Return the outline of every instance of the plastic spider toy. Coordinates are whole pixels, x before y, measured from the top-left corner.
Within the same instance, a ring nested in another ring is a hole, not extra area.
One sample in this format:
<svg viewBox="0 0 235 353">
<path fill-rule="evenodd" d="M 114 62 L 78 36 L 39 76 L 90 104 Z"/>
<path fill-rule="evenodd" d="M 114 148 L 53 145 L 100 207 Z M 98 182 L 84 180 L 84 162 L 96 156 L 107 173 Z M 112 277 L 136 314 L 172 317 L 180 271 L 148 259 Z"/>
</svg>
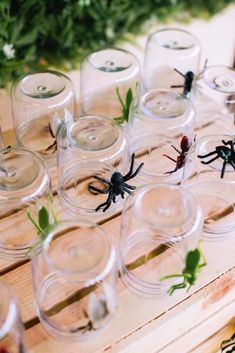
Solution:
<svg viewBox="0 0 235 353">
<path fill-rule="evenodd" d="M 186 162 L 186 157 L 189 150 L 192 144 L 192 142 L 187 136 L 183 136 L 181 140 L 181 144 L 180 145 L 181 151 L 177 149 L 174 145 L 171 145 L 178 154 L 179 152 L 179 155 L 176 160 L 173 158 L 165 154 L 162 155 L 173 161 L 176 163 L 175 169 L 171 171 L 164 173 L 166 174 L 170 174 L 176 172 L 176 171 L 184 166 Z M 194 140 L 195 142 L 195 137 Z"/>
<path fill-rule="evenodd" d="M 234 169 L 235 171 L 235 155 L 234 144 L 235 142 L 231 140 L 228 141 L 222 140 L 223 145 L 219 146 L 216 147 L 215 150 L 205 155 L 199 155 L 196 157 L 203 159 L 213 155 L 217 155 L 215 157 L 206 162 L 207 161 L 201 161 L 202 164 L 209 164 L 216 160 L 216 159 L 221 158 L 224 160 L 221 172 L 221 180 L 224 176 L 224 175 L 226 168 L 227 163 L 231 163 L 230 164 Z M 228 145 L 231 147 L 226 147 Z"/>
<path fill-rule="evenodd" d="M 108 185 L 108 188 L 103 190 L 100 189 L 90 185 L 88 188 L 90 192 L 91 191 L 103 194 L 108 194 L 108 197 L 106 201 L 98 206 L 95 210 L 96 212 L 103 208 L 103 212 L 104 212 L 110 207 L 111 203 L 116 201 L 116 196 L 121 195 L 122 199 L 124 199 L 124 193 L 126 192 L 132 196 L 132 192 L 129 190 L 135 190 L 136 188 L 135 186 L 131 186 L 125 182 L 135 177 L 140 171 L 144 164 L 145 163 L 141 163 L 134 173 L 133 171 L 135 154 L 132 154 L 131 164 L 129 172 L 125 175 L 124 176 L 119 172 L 114 172 L 111 177 L 110 181 L 105 179 L 98 176 L 94 176 L 95 179 L 100 181 Z"/>
<path fill-rule="evenodd" d="M 172 85 L 171 88 L 178 88 L 183 87 L 183 95 L 187 96 L 191 91 L 193 82 L 195 75 L 192 71 L 185 72 L 187 73 L 185 74 L 181 73 L 179 70 L 175 69 L 174 70 L 181 75 L 184 79 L 184 84 L 182 85 Z"/>
</svg>

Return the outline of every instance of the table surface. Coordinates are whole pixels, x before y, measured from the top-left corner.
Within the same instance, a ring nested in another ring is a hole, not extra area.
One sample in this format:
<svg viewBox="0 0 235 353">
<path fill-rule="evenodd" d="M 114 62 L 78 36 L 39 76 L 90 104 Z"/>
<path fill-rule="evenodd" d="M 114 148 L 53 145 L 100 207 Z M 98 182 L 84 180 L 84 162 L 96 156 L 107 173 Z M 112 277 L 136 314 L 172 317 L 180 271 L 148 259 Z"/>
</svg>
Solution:
<svg viewBox="0 0 235 353">
<path fill-rule="evenodd" d="M 17 262 L 11 262 L 0 259 L 0 277 L 14 288 L 19 298 L 21 312 L 26 328 L 26 338 L 30 353 L 57 353 L 92 352 L 153 353 L 160 352 L 169 353 L 173 352 L 218 353 L 221 341 L 230 337 L 235 330 L 235 235 L 229 239 L 221 242 L 203 242 L 203 249 L 208 262 L 208 266 L 203 271 L 196 284 L 187 293 L 183 291 L 172 296 L 168 296 L 163 299 L 147 300 L 132 294 L 118 279 L 118 292 L 119 298 L 117 312 L 111 324 L 105 332 L 91 341 L 72 343 L 60 342 L 49 336 L 38 321 L 35 309 L 32 282 L 31 266 L 29 261 Z M 120 214 L 102 223 L 104 228 L 114 242 L 117 242 L 119 234 Z M 219 132 L 216 124 L 212 123 L 197 131 L 197 137 L 204 134 Z M 10 125 L 6 124 L 4 135 L 5 143 L 12 142 L 13 132 Z M 2 106 L 8 104 L 7 98 L 2 96 L 0 100 Z M 56 170 L 52 170 L 53 185 L 56 185 Z M 55 194 L 55 209 L 59 210 L 58 196 Z M 231 13 L 231 8 L 228 12 L 230 19 Z M 234 15 L 235 6 L 232 10 Z"/>
</svg>

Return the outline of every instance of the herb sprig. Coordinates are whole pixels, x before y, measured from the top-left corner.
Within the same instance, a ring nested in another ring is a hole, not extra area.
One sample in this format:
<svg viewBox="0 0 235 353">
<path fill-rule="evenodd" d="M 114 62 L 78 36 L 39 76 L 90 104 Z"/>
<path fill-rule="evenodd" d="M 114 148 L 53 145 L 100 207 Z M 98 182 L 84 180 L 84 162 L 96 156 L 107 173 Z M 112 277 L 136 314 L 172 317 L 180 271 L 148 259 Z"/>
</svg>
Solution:
<svg viewBox="0 0 235 353">
<path fill-rule="evenodd" d="M 128 122 L 129 116 L 130 107 L 133 100 L 133 93 L 131 88 L 128 89 L 126 94 L 125 101 L 125 103 L 123 100 L 120 94 L 118 86 L 116 89 L 116 93 L 119 101 L 122 107 L 122 115 L 118 117 L 115 117 L 114 120 L 119 124 L 121 124 L 125 122 Z"/>
<path fill-rule="evenodd" d="M 37 230 L 37 233 L 40 239 L 40 243 L 41 243 L 45 240 L 48 235 L 56 226 L 59 223 L 54 211 L 52 204 L 52 200 L 51 196 L 49 196 L 48 201 L 48 209 L 44 206 L 42 206 L 39 210 L 38 214 L 38 218 L 39 219 L 35 220 L 30 212 L 27 212 L 27 215 L 30 220 Z M 50 213 L 52 216 L 52 222 L 50 218 L 50 217 Z"/>
<path fill-rule="evenodd" d="M 182 278 L 182 282 L 179 283 L 171 286 L 168 290 L 167 292 L 171 295 L 173 294 L 175 290 L 185 288 L 187 288 L 187 292 L 191 287 L 193 285 L 194 285 L 200 273 L 202 268 L 206 266 L 207 264 L 205 257 L 202 252 L 201 248 L 200 243 L 199 243 L 198 247 L 188 252 L 185 259 L 185 266 L 182 272 L 183 273 L 174 274 L 165 276 L 160 278 L 160 281 L 162 281 L 173 278 Z"/>
</svg>

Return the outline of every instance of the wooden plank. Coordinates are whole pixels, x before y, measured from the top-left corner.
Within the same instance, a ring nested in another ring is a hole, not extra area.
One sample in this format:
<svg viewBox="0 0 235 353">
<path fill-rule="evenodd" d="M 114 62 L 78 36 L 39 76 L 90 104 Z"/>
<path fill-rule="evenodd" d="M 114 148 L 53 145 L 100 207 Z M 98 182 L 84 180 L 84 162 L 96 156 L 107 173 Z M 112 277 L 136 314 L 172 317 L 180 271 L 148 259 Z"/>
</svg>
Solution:
<svg viewBox="0 0 235 353">
<path fill-rule="evenodd" d="M 108 330 L 94 340 L 90 340 L 74 343 L 61 343 L 51 337 L 38 325 L 27 331 L 27 338 L 32 352 L 64 352 L 71 353 L 77 350 L 82 353 L 110 352 L 133 353 L 139 352 L 144 353 L 150 353 L 165 352 L 169 353 L 182 352 L 186 353 L 190 347 L 184 348 L 186 341 L 183 336 L 190 333 L 189 342 L 197 344 L 197 340 L 194 336 L 194 329 L 198 330 L 202 337 L 202 333 L 208 334 L 208 325 L 217 322 L 223 326 L 224 322 L 230 320 L 234 314 L 233 310 L 235 307 L 235 269 L 229 271 L 208 285 L 192 294 L 182 300 L 177 304 L 171 306 L 171 310 L 165 309 L 160 315 L 155 308 L 165 304 L 159 300 L 147 300 L 131 294 L 123 287 L 119 289 L 120 299 L 117 313 Z M 170 345 L 174 339 L 178 343 L 177 350 L 171 350 Z M 175 339 L 181 336 L 181 342 Z M 213 332 L 216 325 L 211 327 Z M 172 297 L 167 299 L 172 301 Z"/>
</svg>

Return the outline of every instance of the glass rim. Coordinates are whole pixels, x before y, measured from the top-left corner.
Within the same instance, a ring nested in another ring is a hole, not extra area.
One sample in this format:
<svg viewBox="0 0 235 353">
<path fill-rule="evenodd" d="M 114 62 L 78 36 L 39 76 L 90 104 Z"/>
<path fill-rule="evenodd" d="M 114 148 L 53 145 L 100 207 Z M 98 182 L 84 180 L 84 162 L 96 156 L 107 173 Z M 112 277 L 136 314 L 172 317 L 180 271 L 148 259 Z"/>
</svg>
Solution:
<svg viewBox="0 0 235 353">
<path fill-rule="evenodd" d="M 81 276 L 87 273 L 90 273 L 91 269 L 87 270 L 74 270 L 62 267 L 55 263 L 51 258 L 48 252 L 50 245 L 53 241 L 59 227 L 64 225 L 66 230 L 66 226 L 81 226 L 85 225 L 88 229 L 94 227 L 99 230 L 99 235 L 102 236 L 102 243 L 106 245 L 105 247 L 108 252 L 107 260 L 102 269 L 101 273 L 90 278 L 86 280 L 87 285 L 91 285 L 96 283 L 102 280 L 110 271 L 114 264 L 116 260 L 116 253 L 114 245 L 110 241 L 105 230 L 101 226 L 96 223 L 82 219 L 75 219 L 71 220 L 67 219 L 68 220 L 63 220 L 59 222 L 57 226 L 50 232 L 42 244 L 42 248 L 43 256 L 47 264 L 51 266 L 60 272 L 69 275 L 76 275 Z M 102 257 L 99 261 L 93 264 L 91 268 L 95 268 L 97 265 L 103 261 Z M 78 282 L 84 282 L 84 280 L 77 279 Z M 106 256 L 105 252 L 103 255 Z"/>
<path fill-rule="evenodd" d="M 222 88 L 221 89 L 218 84 L 217 86 L 215 81 L 211 82 L 206 76 L 208 73 L 209 72 L 218 69 L 216 70 L 224 69 L 227 71 L 231 71 L 234 75 L 235 77 L 235 69 L 229 66 L 223 65 L 212 65 L 203 69 L 201 73 L 199 73 L 199 77 L 202 77 L 204 82 L 212 89 L 217 92 L 228 94 L 234 94 L 235 92 L 235 80 L 234 83 L 234 89 L 232 90 L 227 90 Z M 219 88 L 218 90 L 217 87 L 219 87 Z"/>
<path fill-rule="evenodd" d="M 126 49 L 120 48 L 113 46 L 109 46 L 101 48 L 100 48 L 96 50 L 92 51 L 87 55 L 84 58 L 81 64 L 82 67 L 84 65 L 87 60 L 91 66 L 95 69 L 99 70 L 99 69 L 96 65 L 95 67 L 94 65 L 91 61 L 91 56 L 98 53 L 103 52 L 110 50 L 120 52 L 131 57 L 133 60 L 127 67 L 122 70 L 100 70 L 101 71 L 105 73 L 113 73 L 122 72 L 127 70 L 131 68 L 134 64 L 135 61 L 140 67 L 140 62 L 136 55 L 130 51 Z"/>
<path fill-rule="evenodd" d="M 146 295 L 150 295 L 151 296 L 164 294 L 171 284 L 176 280 L 170 278 L 167 282 L 156 281 L 156 283 L 152 283 L 144 280 L 137 276 L 130 270 L 128 269 L 128 265 L 125 264 L 125 257 L 129 250 L 133 245 L 129 245 L 128 249 L 124 249 L 120 241 L 119 244 L 119 252 L 121 271 L 121 278 L 125 285 L 129 286 L 141 294 L 142 293 Z M 178 242 L 173 242 L 169 239 L 162 237 L 157 237 L 152 234 L 151 240 L 160 246 L 163 244 L 169 249 L 171 249 L 178 257 L 181 261 L 183 266 L 184 260 L 180 253 L 179 246 Z M 140 239 L 138 243 L 141 243 Z"/>
<path fill-rule="evenodd" d="M 141 97 L 140 102 L 141 113 L 148 117 L 149 119 L 153 120 L 156 118 L 160 120 L 158 121 L 174 121 L 182 119 L 185 115 L 187 115 L 184 124 L 190 117 L 190 112 L 191 110 L 195 116 L 195 109 L 194 105 L 190 99 L 184 95 L 174 91 L 170 89 L 166 89 L 156 88 L 155 89 L 151 89 L 149 90 Z M 173 97 L 175 101 L 180 100 L 185 103 L 185 107 L 184 111 L 177 115 L 161 116 L 161 114 L 156 113 L 144 107 L 144 100 L 149 96 L 154 94 L 155 98 L 156 97 L 161 94 L 165 95 L 166 96 Z"/>
<path fill-rule="evenodd" d="M 107 150 L 111 148 L 116 144 L 120 137 L 121 135 L 123 140 L 124 138 L 124 134 L 122 126 L 118 124 L 111 118 L 107 116 L 96 114 L 84 114 L 80 115 L 76 115 L 75 120 L 72 120 L 68 122 L 59 130 L 58 137 L 62 135 L 63 128 L 67 130 L 67 135 L 68 139 L 72 146 L 76 148 L 94 153 Z M 90 119 L 90 118 L 95 120 L 96 118 L 107 122 L 110 122 L 110 127 L 113 126 L 118 133 L 118 134 L 115 140 L 111 144 L 106 147 L 95 149 L 84 148 L 79 144 L 72 138 L 71 133 L 72 129 L 77 125 L 79 126 L 79 123 L 81 120 L 86 121 L 86 119 Z"/>
<path fill-rule="evenodd" d="M 178 51 L 184 50 L 188 50 L 194 48 L 195 46 L 199 46 L 201 48 L 200 42 L 198 38 L 192 33 L 191 32 L 184 29 L 173 27 L 168 27 L 161 29 L 157 30 L 150 34 L 148 38 L 148 43 L 155 35 L 172 31 L 174 31 L 185 34 L 189 37 L 191 37 L 193 40 L 194 41 L 192 45 L 188 47 L 176 48 L 172 47 L 174 48 L 167 47 L 163 45 L 159 45 L 162 47 L 166 49 L 175 50 L 180 50 Z M 157 43 L 158 45 L 160 44 L 158 43 Z"/>
<path fill-rule="evenodd" d="M 78 203 L 73 200 L 71 200 L 69 196 L 65 194 L 64 189 L 64 184 L 71 178 L 71 174 L 73 175 L 75 171 L 77 171 L 81 170 L 81 166 L 86 166 L 90 165 L 94 166 L 94 164 L 101 167 L 102 168 L 110 171 L 111 175 L 115 172 L 115 169 L 110 164 L 95 160 L 89 159 L 85 160 L 83 160 L 76 163 L 76 165 L 72 164 L 62 175 L 59 179 L 58 188 L 58 195 L 61 203 L 64 208 L 67 209 L 69 204 L 70 209 L 71 207 L 75 210 L 70 210 L 67 212 L 75 214 L 80 211 L 83 212 L 82 216 L 89 215 L 93 215 L 97 217 L 99 217 L 104 214 L 102 210 L 95 212 L 95 209 L 91 209 L 82 207 L 79 206 Z M 106 215 L 107 214 L 108 214 L 114 209 L 111 206 L 107 211 Z M 118 199 L 117 202 L 114 204 L 117 208 L 119 204 Z M 71 172 L 72 169 L 72 173 L 69 174 L 68 172 Z"/>
<path fill-rule="evenodd" d="M 39 166 L 39 170 L 37 175 L 33 179 L 30 183 L 20 188 L 10 190 L 0 189 L 0 192 L 5 191 L 10 193 L 14 193 L 16 191 L 21 191 L 25 190 L 36 181 L 40 175 L 40 170 L 42 171 L 43 171 L 43 176 L 42 180 L 44 180 L 47 178 L 50 182 L 50 174 L 49 169 L 47 165 L 41 156 L 37 153 L 22 147 L 19 148 L 10 146 L 9 151 L 6 152 L 5 149 L 0 149 L 0 158 L 2 154 L 3 155 L 6 155 L 13 152 L 14 154 L 19 155 L 27 156 Z M 8 194 L 7 198 L 9 201 L 12 200 L 18 200 L 18 197 L 15 198 L 14 195 L 10 196 Z M 32 198 L 36 198 L 36 196 L 34 196 L 34 192 L 33 191 Z M 1 194 L 0 199 L 4 199 L 4 198 L 3 194 L 2 196 Z"/>
<path fill-rule="evenodd" d="M 45 70 L 41 70 L 37 71 L 33 70 L 20 76 L 16 81 L 14 81 L 11 87 L 11 94 L 12 98 L 13 98 L 15 91 L 19 88 L 22 95 L 28 97 L 32 99 L 40 99 L 44 100 L 46 99 L 50 99 L 57 96 L 62 93 L 65 89 L 68 83 L 73 87 L 73 83 L 71 79 L 68 76 L 61 72 L 56 70 L 47 69 Z M 57 93 L 47 97 L 45 96 L 39 96 L 34 97 L 29 94 L 25 94 L 20 88 L 20 84 L 28 77 L 36 75 L 44 74 L 48 74 L 47 73 L 52 75 L 56 77 L 63 78 L 64 82 L 64 84 L 63 89 L 59 90 Z"/>
<path fill-rule="evenodd" d="M 184 193 L 190 197 L 190 201 L 192 201 L 194 205 L 196 211 L 194 217 L 197 222 L 193 222 L 195 223 L 191 229 L 187 229 L 179 235 L 173 237 L 172 239 L 167 236 L 163 235 L 161 237 L 170 241 L 174 242 L 180 239 L 186 239 L 190 234 L 190 233 L 194 232 L 194 228 L 203 223 L 203 215 L 202 210 L 200 206 L 200 203 L 193 193 L 189 191 L 186 187 L 162 182 L 155 182 L 140 186 L 136 191 L 139 194 L 135 194 L 134 197 L 132 195 L 128 195 L 128 196 L 124 201 L 123 212 L 130 207 L 129 204 L 130 200 L 133 200 L 131 207 L 135 207 L 133 205 L 137 198 L 143 191 L 145 192 L 147 191 L 161 188 L 180 192 L 180 194 Z M 152 222 L 148 223 L 149 225 L 153 225 L 155 231 L 162 231 L 158 226 L 156 228 Z M 171 231 L 174 226 L 176 225 L 172 224 L 169 228 L 165 226 L 165 229 Z M 188 223 L 185 220 L 182 224 L 176 224 L 181 227 Z M 122 228 L 122 221 L 121 226 Z"/>
<path fill-rule="evenodd" d="M 13 291 L 5 282 L 1 280 L 0 283 L 0 293 L 2 289 L 7 295 L 8 307 L 8 308 L 5 321 L 3 323 L 1 327 L 0 325 L 0 339 L 4 338 L 9 332 L 13 324 L 17 314 L 17 310 L 16 299 L 15 295 Z"/>
</svg>

